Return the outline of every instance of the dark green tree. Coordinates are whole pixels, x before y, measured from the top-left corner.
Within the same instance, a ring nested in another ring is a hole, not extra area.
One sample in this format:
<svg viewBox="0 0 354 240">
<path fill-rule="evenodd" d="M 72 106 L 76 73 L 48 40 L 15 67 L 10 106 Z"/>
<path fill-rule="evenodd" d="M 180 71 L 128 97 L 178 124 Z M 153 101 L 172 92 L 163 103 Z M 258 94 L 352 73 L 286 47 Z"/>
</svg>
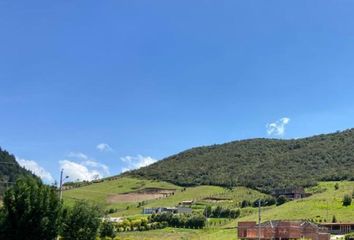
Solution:
<svg viewBox="0 0 354 240">
<path fill-rule="evenodd" d="M 343 206 L 350 206 L 352 202 L 352 198 L 349 194 L 345 194 L 347 195 L 344 195 L 343 200 Z"/>
<path fill-rule="evenodd" d="M 280 196 L 276 199 L 276 205 L 279 206 L 289 201 L 289 199 L 282 195 Z"/>
<path fill-rule="evenodd" d="M 332 223 L 336 223 L 337 221 L 336 216 L 334 214 L 332 218 Z"/>
<path fill-rule="evenodd" d="M 335 190 L 338 190 L 339 188 L 339 184 L 337 182 L 334 186 Z"/>
<path fill-rule="evenodd" d="M 205 207 L 203 214 L 205 217 L 210 217 L 212 213 L 212 207 L 209 205 Z"/>
<path fill-rule="evenodd" d="M 61 236 L 66 240 L 95 240 L 101 221 L 102 211 L 100 207 L 96 205 L 91 204 L 85 201 L 77 201 L 72 208 L 65 209 L 63 217 L 63 224 Z"/>
<path fill-rule="evenodd" d="M 252 205 L 250 201 L 246 200 L 243 200 L 241 203 L 241 208 L 244 208 Z"/>
<path fill-rule="evenodd" d="M 115 227 L 113 223 L 109 221 L 103 221 L 100 228 L 100 237 L 103 238 L 108 237 L 113 239 L 116 235 L 116 231 Z"/>
<path fill-rule="evenodd" d="M 17 180 L 15 185 L 6 192 L 4 196 L 2 213 L 3 217 L 0 229 L 0 239 L 33 240 L 51 240 L 57 237 L 60 226 L 61 204 L 57 195 L 55 188 L 44 185 L 40 180 L 29 177 L 25 177 Z"/>
</svg>

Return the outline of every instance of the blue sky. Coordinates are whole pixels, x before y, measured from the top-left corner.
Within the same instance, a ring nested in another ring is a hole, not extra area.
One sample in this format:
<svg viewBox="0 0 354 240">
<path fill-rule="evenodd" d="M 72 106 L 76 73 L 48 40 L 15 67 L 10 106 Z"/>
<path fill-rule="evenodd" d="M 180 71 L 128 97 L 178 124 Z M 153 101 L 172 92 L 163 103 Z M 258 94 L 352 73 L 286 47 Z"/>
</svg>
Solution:
<svg viewBox="0 0 354 240">
<path fill-rule="evenodd" d="M 60 168 L 64 167 L 71 179 L 87 179 L 119 173 L 123 170 L 135 168 L 192 147 L 256 137 L 296 138 L 354 127 L 354 14 L 354 2 L 349 0 L 335 1 L 161 1 L 18 1 L 2 0 L 0 4 L 0 107 L 1 111 L 0 146 L 16 155 L 20 163 L 38 172 L 47 182 L 58 178 Z"/>
</svg>

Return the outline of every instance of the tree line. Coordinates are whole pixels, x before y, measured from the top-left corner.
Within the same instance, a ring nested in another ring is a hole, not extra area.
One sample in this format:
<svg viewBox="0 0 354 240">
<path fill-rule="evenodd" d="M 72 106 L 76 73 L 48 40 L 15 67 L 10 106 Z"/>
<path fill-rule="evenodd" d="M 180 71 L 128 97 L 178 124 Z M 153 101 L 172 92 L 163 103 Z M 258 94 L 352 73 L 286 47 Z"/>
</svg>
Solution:
<svg viewBox="0 0 354 240">
<path fill-rule="evenodd" d="M 51 240 L 55 239 L 60 235 L 63 240 L 94 240 L 99 231 L 101 225 L 102 209 L 95 205 L 82 201 L 78 201 L 71 207 L 64 207 L 57 194 L 57 189 L 53 186 L 44 185 L 39 179 L 30 177 L 24 177 L 17 180 L 15 185 L 5 192 L 3 200 L 3 206 L 0 210 L 0 239 L 33 240 Z"/>
</svg>

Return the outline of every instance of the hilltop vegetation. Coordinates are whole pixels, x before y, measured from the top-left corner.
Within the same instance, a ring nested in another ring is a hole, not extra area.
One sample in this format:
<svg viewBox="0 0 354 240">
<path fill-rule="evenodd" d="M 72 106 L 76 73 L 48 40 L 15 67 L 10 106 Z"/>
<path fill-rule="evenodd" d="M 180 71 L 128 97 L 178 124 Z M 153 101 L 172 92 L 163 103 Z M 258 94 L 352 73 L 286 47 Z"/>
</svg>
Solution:
<svg viewBox="0 0 354 240">
<path fill-rule="evenodd" d="M 15 182 L 18 177 L 21 176 L 30 176 L 35 177 L 31 172 L 21 167 L 17 162 L 14 156 L 8 152 L 0 148 L 0 196 L 6 186 L 7 181 L 8 182 Z"/>
<path fill-rule="evenodd" d="M 217 145 L 194 148 L 166 158 L 149 166 L 123 174 L 123 175 L 166 181 L 182 186 L 211 185 L 228 187 L 233 186 L 244 186 L 270 193 L 275 188 L 279 188 L 295 186 L 313 186 L 319 181 L 354 180 L 353 174 L 354 170 L 354 129 L 346 131 L 300 139 L 287 140 L 269 139 L 255 139 L 238 141 Z"/>
</svg>

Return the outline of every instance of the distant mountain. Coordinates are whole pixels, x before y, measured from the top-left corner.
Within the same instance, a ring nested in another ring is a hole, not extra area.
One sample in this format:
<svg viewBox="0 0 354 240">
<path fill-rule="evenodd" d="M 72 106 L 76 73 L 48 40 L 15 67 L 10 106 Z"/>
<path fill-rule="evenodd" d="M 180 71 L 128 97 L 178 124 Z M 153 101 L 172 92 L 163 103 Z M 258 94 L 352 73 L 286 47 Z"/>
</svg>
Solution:
<svg viewBox="0 0 354 240">
<path fill-rule="evenodd" d="M 20 176 L 30 176 L 35 177 L 31 172 L 21 167 L 17 162 L 14 156 L 12 155 L 8 152 L 0 148 L 0 195 L 6 186 L 6 182 L 9 182 L 10 184 L 15 181 Z"/>
<path fill-rule="evenodd" d="M 238 141 L 217 145 L 199 147 L 188 150 L 166 158 L 151 165 L 140 169 L 125 173 L 125 175 L 168 181 L 178 185 L 187 186 L 196 185 L 245 186 L 269 192 L 275 188 L 279 188 L 295 186 L 314 186 L 318 181 L 337 180 L 354 180 L 354 128 L 341 132 L 320 135 L 307 138 L 289 140 L 267 139 L 254 139 Z"/>
</svg>

